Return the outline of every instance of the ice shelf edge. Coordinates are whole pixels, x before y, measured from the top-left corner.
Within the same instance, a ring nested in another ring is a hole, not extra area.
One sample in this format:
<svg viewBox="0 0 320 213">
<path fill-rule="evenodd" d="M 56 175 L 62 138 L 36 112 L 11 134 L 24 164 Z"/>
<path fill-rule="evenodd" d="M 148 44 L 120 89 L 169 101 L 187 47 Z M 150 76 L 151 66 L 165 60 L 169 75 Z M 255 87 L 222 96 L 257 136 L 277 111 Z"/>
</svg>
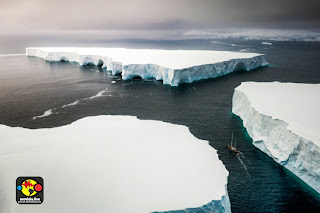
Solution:
<svg viewBox="0 0 320 213">
<path fill-rule="evenodd" d="M 109 57 L 98 55 L 79 55 L 78 53 L 68 52 L 52 52 L 41 49 L 33 48 L 26 48 L 26 56 L 30 56 L 42 58 L 48 61 L 66 61 L 78 63 L 81 66 L 90 64 L 102 67 L 111 71 L 112 75 L 116 75 L 121 74 L 123 80 L 129 80 L 136 77 L 140 77 L 143 79 L 151 79 L 162 80 L 164 85 L 165 84 L 173 86 L 178 86 L 181 84 L 190 83 L 201 80 L 214 78 L 228 74 L 235 71 L 241 70 L 250 71 L 262 67 L 268 66 L 269 64 L 266 59 L 266 55 L 259 55 L 249 58 L 245 58 L 233 59 L 210 64 L 205 64 L 197 66 L 194 66 L 182 69 L 173 69 L 168 67 L 164 67 L 154 64 L 133 64 L 123 65 L 122 62 L 117 61 L 113 61 L 111 57 Z"/>
<path fill-rule="evenodd" d="M 320 159 L 320 148 L 315 143 L 300 136 L 287 129 L 288 123 L 278 119 L 273 119 L 272 117 L 261 114 L 253 108 L 249 99 L 244 92 L 241 91 L 236 88 L 232 100 L 232 112 L 243 120 L 243 124 L 253 141 L 253 145 L 272 158 L 278 163 L 286 168 L 314 189 L 320 194 L 320 182 L 318 181 L 320 178 L 320 161 L 314 159 Z"/>
</svg>

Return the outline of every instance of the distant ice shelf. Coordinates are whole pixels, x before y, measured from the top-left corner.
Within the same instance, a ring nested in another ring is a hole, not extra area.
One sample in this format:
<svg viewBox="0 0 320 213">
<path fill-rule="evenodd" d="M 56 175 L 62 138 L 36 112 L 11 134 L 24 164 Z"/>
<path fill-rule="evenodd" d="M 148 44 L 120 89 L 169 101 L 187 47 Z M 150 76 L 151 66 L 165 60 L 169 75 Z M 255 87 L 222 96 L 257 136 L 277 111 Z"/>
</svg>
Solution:
<svg viewBox="0 0 320 213">
<path fill-rule="evenodd" d="M 217 151 L 209 145 L 207 141 L 196 138 L 187 127 L 153 120 L 140 120 L 135 117 L 127 116 L 97 116 L 84 118 L 62 127 L 40 129 L 29 129 L 0 125 L 0 178 L 0 212 L 6 213 L 69 212 L 85 213 L 90 212 L 105 212 L 120 213 L 127 212 L 140 213 L 180 211 L 190 212 L 190 208 L 196 212 L 231 212 L 230 202 L 227 190 L 228 172 L 218 157 Z M 41 176 L 44 180 L 44 203 L 40 205 L 18 205 L 15 199 L 15 181 L 18 176 Z"/>
<path fill-rule="evenodd" d="M 271 157 L 277 162 L 289 170 L 313 188 L 320 193 L 320 128 L 319 124 L 320 118 L 320 101 L 319 97 L 320 91 L 320 84 L 281 83 L 277 82 L 266 83 L 246 82 L 235 88 L 233 97 L 232 112 L 237 115 L 243 120 L 243 124 L 253 141 L 253 145 Z"/>
<path fill-rule="evenodd" d="M 128 80 L 138 76 L 144 79 L 151 79 L 162 80 L 163 84 L 167 84 L 173 86 L 177 86 L 184 83 L 191 83 L 195 81 L 217 77 L 239 70 L 244 70 L 248 71 L 259 67 L 268 65 L 265 55 L 253 53 L 218 51 L 190 50 L 166 50 L 144 49 L 107 48 L 89 48 L 59 47 L 53 48 L 35 47 L 33 48 L 26 48 L 26 56 L 32 56 L 39 57 L 49 61 L 67 61 L 79 63 L 81 66 L 90 64 L 99 66 L 111 71 L 113 75 L 121 74 L 123 80 Z"/>
<path fill-rule="evenodd" d="M 199 31 L 195 30 L 184 32 L 182 38 L 185 39 L 218 39 L 216 40 L 223 39 L 233 39 L 256 40 L 279 41 L 303 41 L 320 42 L 320 32 L 317 30 L 290 30 L 268 29 L 252 29 L 234 30 L 230 29 L 229 31 L 223 32 L 217 33 L 219 32 L 213 32 Z"/>
</svg>

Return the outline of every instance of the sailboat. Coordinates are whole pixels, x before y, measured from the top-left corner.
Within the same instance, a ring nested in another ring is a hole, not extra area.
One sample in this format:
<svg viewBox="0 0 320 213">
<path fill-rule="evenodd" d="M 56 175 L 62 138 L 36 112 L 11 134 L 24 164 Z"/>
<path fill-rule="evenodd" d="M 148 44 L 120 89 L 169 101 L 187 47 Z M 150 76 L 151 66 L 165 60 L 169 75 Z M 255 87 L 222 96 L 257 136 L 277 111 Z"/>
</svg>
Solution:
<svg viewBox="0 0 320 213">
<path fill-rule="evenodd" d="M 235 144 L 234 148 L 232 144 L 233 142 L 233 134 L 232 132 L 231 145 L 228 145 L 228 148 L 234 153 L 238 155 L 239 155 L 239 152 L 236 148 L 236 141 Z"/>
</svg>

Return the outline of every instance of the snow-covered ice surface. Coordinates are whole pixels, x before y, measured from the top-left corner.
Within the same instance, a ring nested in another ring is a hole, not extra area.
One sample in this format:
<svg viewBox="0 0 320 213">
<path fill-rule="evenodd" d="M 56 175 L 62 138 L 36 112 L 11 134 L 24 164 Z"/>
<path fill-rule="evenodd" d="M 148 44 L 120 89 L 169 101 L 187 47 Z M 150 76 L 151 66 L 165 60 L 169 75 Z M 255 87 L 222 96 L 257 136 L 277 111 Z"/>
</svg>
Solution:
<svg viewBox="0 0 320 213">
<path fill-rule="evenodd" d="M 24 213 L 33 212 L 114 212 L 157 212 L 190 209 L 202 210 L 200 212 L 231 212 L 230 203 L 227 191 L 228 172 L 218 157 L 217 151 L 210 146 L 207 141 L 200 140 L 193 136 L 187 127 L 158 121 L 146 120 L 141 120 L 131 116 L 95 116 L 81 119 L 69 125 L 50 129 L 29 129 L 0 125 L 0 212 Z M 44 202 L 40 205 L 18 205 L 15 200 L 15 179 L 20 176 L 41 176 L 44 180 Z"/>
<path fill-rule="evenodd" d="M 76 62 L 82 65 L 92 64 L 99 65 L 108 70 L 111 70 L 113 75 L 121 73 L 123 81 L 137 77 L 144 79 L 149 79 L 153 78 L 157 80 L 163 80 L 163 84 L 168 84 L 172 86 L 177 86 L 180 84 L 221 76 L 237 70 L 251 70 L 263 66 L 269 65 L 264 55 L 253 53 L 230 52 L 224 51 L 185 50 L 165 50 L 143 49 L 107 48 L 78 48 L 64 47 L 50 48 L 37 47 L 26 49 L 26 55 L 39 57 L 49 61 L 65 61 Z"/>
<path fill-rule="evenodd" d="M 243 120 L 243 124 L 252 139 L 254 145 L 274 159 L 274 160 L 288 169 L 320 193 L 320 127 L 319 123 L 320 119 L 320 100 L 319 96 L 320 92 L 320 84 L 309 84 L 287 83 L 274 82 L 268 83 L 245 82 L 236 88 L 233 97 L 233 102 L 232 111 Z"/>
</svg>

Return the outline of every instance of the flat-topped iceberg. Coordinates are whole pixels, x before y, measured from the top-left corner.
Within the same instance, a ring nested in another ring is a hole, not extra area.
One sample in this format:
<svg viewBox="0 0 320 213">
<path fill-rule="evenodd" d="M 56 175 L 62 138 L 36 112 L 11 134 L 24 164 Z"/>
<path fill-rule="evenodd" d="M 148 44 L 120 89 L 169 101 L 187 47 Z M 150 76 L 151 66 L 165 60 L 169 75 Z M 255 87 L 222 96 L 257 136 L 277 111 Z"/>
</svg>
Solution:
<svg viewBox="0 0 320 213">
<path fill-rule="evenodd" d="M 320 101 L 319 97 L 320 91 L 320 84 L 279 83 L 279 82 L 266 83 L 246 82 L 236 88 L 233 97 L 233 104 L 232 111 L 243 120 L 243 124 L 253 141 L 254 146 L 258 148 L 274 159 L 274 160 L 288 169 L 320 193 L 320 130 L 319 126 L 320 116 Z"/>
<path fill-rule="evenodd" d="M 39 57 L 49 61 L 65 61 L 76 62 L 82 65 L 93 64 L 112 71 L 113 75 L 121 73 L 123 81 L 137 77 L 144 79 L 148 79 L 153 78 L 157 80 L 163 80 L 163 84 L 168 84 L 172 86 L 177 86 L 184 83 L 190 83 L 199 80 L 213 78 L 224 75 L 237 70 L 244 70 L 248 71 L 263 66 L 269 65 L 264 55 L 253 53 L 218 51 L 190 50 L 166 50 L 144 49 L 107 48 L 66 48 L 61 47 L 53 48 L 26 48 L 26 55 Z"/>
<path fill-rule="evenodd" d="M 191 208 L 201 210 L 201 212 L 231 212 L 230 203 L 226 187 L 227 187 L 228 172 L 218 157 L 217 151 L 210 146 L 207 141 L 200 140 L 193 136 L 187 127 L 158 121 L 142 120 L 129 116 L 97 116 L 81 119 L 69 125 L 50 129 L 29 129 L 0 125 L 0 179 L 0 212 L 26 213 L 45 212 L 114 212 L 112 213 L 135 212 L 139 213 L 148 212 L 182 210 Z M 15 200 L 15 179 L 20 176 L 41 176 L 44 181 L 44 202 L 40 205 L 18 205 Z"/>
</svg>

